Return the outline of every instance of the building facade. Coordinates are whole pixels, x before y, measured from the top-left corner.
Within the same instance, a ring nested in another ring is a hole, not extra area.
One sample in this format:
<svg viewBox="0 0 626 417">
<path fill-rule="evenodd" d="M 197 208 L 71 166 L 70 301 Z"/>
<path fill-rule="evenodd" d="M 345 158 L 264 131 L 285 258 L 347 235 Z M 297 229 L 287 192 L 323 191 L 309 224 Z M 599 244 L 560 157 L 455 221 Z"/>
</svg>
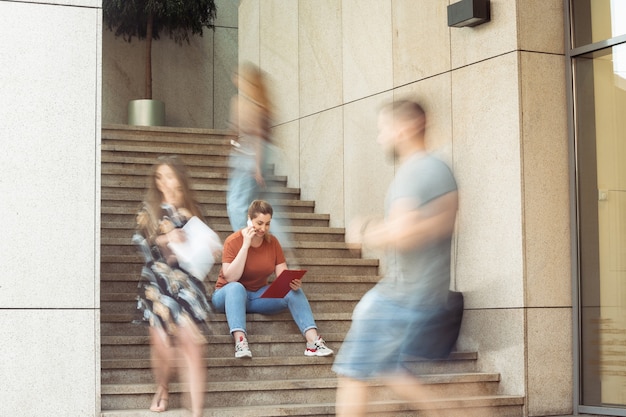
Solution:
<svg viewBox="0 0 626 417">
<path fill-rule="evenodd" d="M 376 108 L 386 101 L 417 96 L 426 104 L 429 116 L 428 137 L 430 147 L 452 166 L 459 181 L 460 207 L 454 250 L 454 287 L 465 294 L 466 308 L 459 348 L 478 351 L 481 370 L 501 373 L 501 394 L 525 395 L 527 416 L 559 415 L 577 411 L 626 416 L 623 362 L 626 355 L 623 279 L 626 261 L 625 137 L 624 56 L 626 12 L 620 0 L 491 0 L 491 20 L 473 28 L 447 26 L 447 0 L 239 0 L 236 26 L 211 39 L 210 47 L 229 51 L 222 54 L 204 52 L 203 59 L 213 56 L 210 73 L 200 68 L 196 83 L 211 77 L 210 98 L 193 102 L 209 114 L 175 113 L 175 125 L 193 127 L 224 127 L 225 104 L 228 67 L 237 61 L 231 52 L 238 44 L 238 59 L 255 62 L 270 75 L 277 114 L 272 134 L 283 153 L 275 167 L 322 212 L 330 213 L 332 226 L 343 227 L 357 214 L 381 214 L 384 193 L 396 166 L 382 157 L 376 143 Z M 0 136 L 6 151 L 0 154 L 0 213 L 6 221 L 0 281 L 0 415 L 98 416 L 100 392 L 99 274 L 100 135 L 101 123 L 124 123 L 118 93 L 126 88 L 115 81 L 133 70 L 114 71 L 132 54 L 103 31 L 100 0 L 0 1 L 0 62 L 0 92 Z M 183 53 L 165 43 L 157 54 L 165 79 L 173 84 L 178 70 L 167 58 L 167 53 Z M 166 82 L 159 85 L 171 108 L 185 107 L 185 98 Z M 208 49 L 205 38 L 196 49 Z"/>
</svg>

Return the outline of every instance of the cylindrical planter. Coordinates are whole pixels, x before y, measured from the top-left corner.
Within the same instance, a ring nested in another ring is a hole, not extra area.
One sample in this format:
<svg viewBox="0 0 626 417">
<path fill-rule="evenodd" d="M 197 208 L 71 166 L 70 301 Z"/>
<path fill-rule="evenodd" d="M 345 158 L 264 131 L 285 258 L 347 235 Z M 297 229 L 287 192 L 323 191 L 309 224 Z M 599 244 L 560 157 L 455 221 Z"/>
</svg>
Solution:
<svg viewBox="0 0 626 417">
<path fill-rule="evenodd" d="M 145 99 L 131 100 L 128 105 L 128 125 L 145 126 L 163 126 L 165 123 L 165 104 L 159 100 Z"/>
</svg>

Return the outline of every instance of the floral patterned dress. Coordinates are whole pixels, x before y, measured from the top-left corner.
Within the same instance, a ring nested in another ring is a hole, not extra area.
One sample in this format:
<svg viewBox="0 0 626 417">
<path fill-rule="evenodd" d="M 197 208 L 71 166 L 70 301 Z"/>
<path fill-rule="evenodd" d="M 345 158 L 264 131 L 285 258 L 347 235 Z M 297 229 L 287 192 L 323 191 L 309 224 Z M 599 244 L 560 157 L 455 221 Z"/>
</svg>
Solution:
<svg viewBox="0 0 626 417">
<path fill-rule="evenodd" d="M 179 266 L 171 254 L 159 247 L 156 243 L 157 236 L 168 232 L 175 228 L 182 228 L 191 216 L 190 211 L 183 209 L 176 210 L 173 206 L 165 204 L 161 206 L 161 217 L 156 220 L 145 203 L 137 216 L 137 229 L 132 239 L 134 244 L 138 247 L 145 261 L 142 271 L 138 294 L 138 309 L 143 310 L 143 319 L 153 327 L 164 330 L 167 334 L 175 336 L 178 327 L 183 326 L 191 329 L 197 343 L 206 343 L 205 333 L 208 329 L 208 319 L 212 309 L 207 299 L 205 287 L 201 280 L 205 277 L 194 277 Z"/>
</svg>

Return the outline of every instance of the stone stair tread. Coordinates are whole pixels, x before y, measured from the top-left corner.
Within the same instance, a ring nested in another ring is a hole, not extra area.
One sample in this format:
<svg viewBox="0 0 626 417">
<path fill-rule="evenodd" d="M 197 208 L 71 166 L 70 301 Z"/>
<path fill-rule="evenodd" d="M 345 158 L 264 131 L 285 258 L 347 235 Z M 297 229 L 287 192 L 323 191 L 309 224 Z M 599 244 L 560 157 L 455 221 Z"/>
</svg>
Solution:
<svg viewBox="0 0 626 417">
<path fill-rule="evenodd" d="M 143 197 L 143 193 L 130 193 L 118 195 L 118 192 L 111 192 L 104 190 L 101 195 L 102 205 L 109 205 L 113 202 L 131 204 L 140 204 Z M 273 200 L 273 205 L 277 214 L 289 208 L 298 207 L 315 207 L 315 201 L 297 199 L 277 199 Z M 204 198 L 201 196 L 197 196 L 196 199 L 199 203 L 218 203 L 214 197 Z M 220 203 L 225 205 L 225 200 Z"/>
<path fill-rule="evenodd" d="M 313 402 L 304 404 L 279 404 L 251 406 L 223 407 L 209 407 L 204 409 L 203 417 L 263 417 L 286 416 L 331 416 L 335 415 L 335 404 L 326 402 L 320 403 Z M 454 408 L 520 406 L 524 405 L 524 398 L 520 396 L 506 395 L 489 395 L 447 399 L 429 402 L 420 409 L 427 409 L 436 408 L 441 410 Z M 368 402 L 368 413 L 384 413 L 401 412 L 409 410 L 405 401 L 399 400 L 382 400 Z M 148 410 L 107 410 L 102 412 L 101 417 L 151 417 L 155 414 Z M 179 417 L 188 416 L 188 411 L 184 409 L 174 409 L 160 414 L 164 417 Z"/>
<path fill-rule="evenodd" d="M 350 293 L 343 292 L 327 293 L 319 293 L 315 292 L 309 293 L 307 291 L 307 297 L 309 301 L 353 301 L 362 299 L 363 294 L 358 292 Z M 101 301 L 110 302 L 131 302 L 136 299 L 136 294 L 126 292 L 120 293 L 101 291 Z"/>
<path fill-rule="evenodd" d="M 351 266 L 355 265 L 364 266 L 378 266 L 379 260 L 375 259 L 361 258 L 309 258 L 297 257 L 297 263 L 302 266 L 311 265 L 338 265 Z M 134 254 L 130 255 L 101 255 L 101 262 L 109 262 L 122 264 L 123 263 L 133 263 L 142 262 L 141 258 L 139 254 Z"/>
<path fill-rule="evenodd" d="M 330 220 L 330 215 L 323 213 L 310 213 L 288 212 L 282 212 L 278 211 L 275 215 L 275 218 L 281 219 L 282 218 L 288 218 L 292 220 Z M 133 217 L 136 213 L 135 211 L 130 211 L 125 207 L 116 205 L 104 204 L 101 207 L 101 214 L 126 214 Z M 224 210 L 220 211 L 216 210 L 204 210 L 203 214 L 209 219 L 214 218 L 223 218 L 227 217 L 227 212 Z"/>
<path fill-rule="evenodd" d="M 370 283 L 374 284 L 380 280 L 382 276 L 376 275 L 332 275 L 320 274 L 318 275 L 311 274 L 307 275 L 307 282 L 326 283 L 331 283 L 340 281 L 346 283 Z M 140 272 L 138 269 L 136 272 L 122 273 L 117 273 L 101 272 L 101 282 L 111 281 L 132 282 L 137 282 L 140 276 Z M 205 283 L 210 282 L 205 280 Z M 215 281 L 209 281 L 212 283 Z"/>
<path fill-rule="evenodd" d="M 132 144 L 102 143 L 102 151 L 129 152 L 136 152 L 161 155 L 165 153 L 175 153 L 183 157 L 186 155 L 197 155 L 203 151 L 210 151 L 211 155 L 223 156 L 227 157 L 230 153 L 230 145 L 226 142 L 218 141 L 211 143 L 180 143 L 172 142 L 161 144 L 158 142 L 148 142 L 140 144 Z"/>
<path fill-rule="evenodd" d="M 288 404 L 259 405 L 231 407 L 212 407 L 204 409 L 203 417 L 263 417 L 286 416 L 335 416 L 335 404 L 330 402 L 324 403 Z M 440 410 L 469 409 L 474 408 L 523 406 L 524 398 L 520 396 L 502 395 L 458 398 L 426 403 L 417 409 L 425 410 L 436 408 Z M 368 402 L 368 414 L 376 413 L 380 415 L 407 415 L 415 415 L 405 401 L 399 400 L 382 400 Z M 128 410 L 103 410 L 100 417 L 153 417 L 154 413 L 148 410 L 138 409 Z M 185 409 L 173 409 L 160 414 L 164 417 L 187 417 L 190 413 Z M 521 411 L 507 414 L 522 417 Z M 466 415 L 462 410 L 460 414 L 454 415 Z M 407 410 L 411 414 L 404 414 Z"/>
<path fill-rule="evenodd" d="M 133 180 L 115 181 L 110 181 L 104 180 L 101 185 L 103 198 L 108 195 L 113 195 L 121 199 L 139 199 L 143 198 L 145 189 L 145 182 Z M 206 191 L 227 192 L 227 184 L 213 184 L 197 182 L 190 186 L 194 192 Z M 296 194 L 300 194 L 300 188 L 287 187 L 275 185 L 270 185 L 263 190 L 267 193 Z M 116 189 L 120 187 L 124 190 Z M 137 190 L 128 190 L 132 188 Z"/>
<path fill-rule="evenodd" d="M 274 315 L 250 314 L 247 315 L 248 322 L 266 322 L 289 321 L 293 321 L 293 319 L 288 311 L 286 311 Z M 101 314 L 101 322 L 116 323 L 130 323 L 137 318 L 137 314 Z M 346 312 L 344 313 L 319 313 L 315 314 L 316 321 L 343 320 L 351 320 L 352 312 Z M 225 314 L 219 313 L 214 313 L 211 317 L 211 321 L 226 321 Z"/>
<path fill-rule="evenodd" d="M 128 179 L 142 179 L 144 182 L 147 175 L 147 170 L 130 170 L 127 164 L 120 163 L 120 164 L 110 162 L 101 167 L 101 173 L 104 178 L 115 175 L 124 177 Z M 208 171 L 191 167 L 188 170 L 190 177 L 196 180 L 201 179 L 221 179 L 225 181 L 228 179 L 228 175 L 227 171 L 222 172 Z M 287 176 L 272 174 L 267 174 L 266 179 L 277 182 L 283 182 L 287 181 Z M 150 166 L 153 164 L 145 164 Z"/>
<path fill-rule="evenodd" d="M 314 363 L 318 364 L 322 363 L 331 364 L 334 362 L 334 357 L 307 357 L 303 355 L 293 356 L 256 356 L 252 358 L 240 359 L 231 356 L 223 357 L 210 357 L 205 355 L 206 364 L 208 369 L 215 367 L 229 367 L 233 366 L 242 367 L 254 367 L 265 366 L 269 367 L 282 366 L 299 366 Z M 151 365 L 150 358 L 140 358 L 102 359 L 102 369 L 151 369 Z M 476 352 L 452 352 L 449 358 L 437 360 L 429 360 L 416 358 L 408 363 L 452 361 L 474 360 L 478 357 Z M 458 372 L 460 373 L 439 374 L 441 380 L 445 379 L 447 375 L 459 375 L 470 374 L 465 372 Z M 471 372 L 471 374 L 492 375 L 500 375 L 495 373 L 491 373 Z M 303 342 L 301 336 L 298 342 Z M 428 374 L 423 377 L 429 376 L 433 374 Z"/>
<path fill-rule="evenodd" d="M 106 124 L 102 126 L 102 137 L 103 141 L 107 139 L 122 140 L 120 136 L 129 140 L 170 142 L 182 140 L 189 141 L 202 141 L 201 144 L 213 137 L 213 140 L 228 141 L 235 136 L 230 130 L 222 129 L 197 128 L 183 127 L 157 126 L 136 126 L 121 124 Z"/>
<path fill-rule="evenodd" d="M 147 334 L 143 336 L 117 335 L 113 336 L 101 336 L 101 345 L 145 345 L 149 343 L 149 337 Z M 255 343 L 268 343 L 291 342 L 303 342 L 302 334 L 291 334 L 285 333 L 283 334 L 256 334 L 249 336 Z M 225 334 L 223 335 L 210 335 L 208 341 L 209 345 L 214 344 L 225 343 L 229 344 L 233 343 L 231 335 Z M 342 341 L 344 333 L 325 333 L 321 336 L 328 342 Z"/>
<path fill-rule="evenodd" d="M 102 163 L 118 163 L 142 165 L 149 167 L 155 164 L 155 156 L 122 156 L 109 153 L 103 153 L 101 156 Z M 221 159 L 191 159 L 185 160 L 185 164 L 188 168 L 197 167 L 213 167 L 228 168 L 228 158 L 225 156 L 220 156 Z"/>
<path fill-rule="evenodd" d="M 139 170 L 129 170 L 128 164 L 121 164 L 109 163 L 101 166 L 101 174 L 103 179 L 113 175 L 125 177 L 123 178 L 139 180 L 140 179 L 145 182 L 148 172 Z M 222 179 L 226 180 L 229 175 L 225 172 L 208 171 L 195 169 L 189 169 L 188 172 L 192 178 L 197 179 L 197 178 L 208 179 Z M 282 178 L 286 179 L 286 177 L 274 176 L 276 178 Z"/>
<path fill-rule="evenodd" d="M 294 249 L 349 249 L 348 245 L 344 242 L 311 241 L 297 241 L 290 244 L 289 248 Z M 135 246 L 132 242 L 130 238 L 119 238 L 105 237 L 101 239 L 101 245 L 130 246 Z"/>
<path fill-rule="evenodd" d="M 292 234 L 304 233 L 313 234 L 332 234 L 334 235 L 339 234 L 343 235 L 345 232 L 344 228 L 321 226 L 290 226 L 288 230 Z M 109 229 L 118 230 L 134 230 L 134 225 L 132 225 L 127 222 L 113 221 L 108 221 L 101 224 L 101 230 Z M 220 231 L 230 231 L 230 225 L 221 224 L 223 225 L 215 225 L 213 230 Z M 128 236 L 132 236 L 132 232 L 131 234 Z"/>
<path fill-rule="evenodd" d="M 205 392 L 218 392 L 227 391 L 234 392 L 267 391 L 305 389 L 337 388 L 338 381 L 336 377 L 323 378 L 319 377 L 304 379 L 276 379 L 260 381 L 256 380 L 210 381 L 206 383 Z M 476 382 L 498 382 L 500 378 L 498 373 L 467 372 L 455 374 L 451 373 L 426 375 L 420 376 L 421 382 L 425 385 Z M 144 394 L 154 392 L 154 383 L 145 384 L 137 383 L 135 384 L 102 384 L 102 394 Z M 185 392 L 186 386 L 182 383 L 171 383 L 169 387 L 169 393 L 178 393 Z M 369 385 L 376 386 L 382 386 L 383 382 L 373 381 Z M 276 358 L 281 362 L 284 358 Z M 239 362 L 251 361 L 245 360 Z"/>
</svg>

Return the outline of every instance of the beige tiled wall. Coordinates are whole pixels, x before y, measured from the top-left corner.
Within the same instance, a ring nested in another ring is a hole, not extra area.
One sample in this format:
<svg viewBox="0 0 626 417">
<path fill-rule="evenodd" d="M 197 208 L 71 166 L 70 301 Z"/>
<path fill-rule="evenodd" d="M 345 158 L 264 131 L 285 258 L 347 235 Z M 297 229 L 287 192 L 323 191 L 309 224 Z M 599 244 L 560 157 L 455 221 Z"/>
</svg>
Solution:
<svg viewBox="0 0 626 417">
<path fill-rule="evenodd" d="M 396 0 L 389 2 L 382 2 L 391 6 L 393 27 L 393 58 L 394 86 L 400 86 L 448 71 L 450 67 L 450 41 L 451 33 L 447 25 L 447 1 L 415 0 Z"/>
<path fill-rule="evenodd" d="M 279 124 L 299 119 L 299 78 L 298 61 L 299 57 L 298 26 L 298 1 L 285 2 L 281 0 L 266 0 L 259 3 L 259 21 L 260 31 L 258 40 L 260 52 L 259 57 L 259 64 L 270 76 L 272 80 L 271 94 L 275 105 L 275 123 Z M 251 1 L 247 0 L 240 9 Z M 243 55 L 241 59 L 248 59 Z M 244 16 L 248 12 L 244 11 Z"/>
<path fill-rule="evenodd" d="M 391 8 L 389 2 L 374 0 L 343 0 L 342 5 L 342 10 L 350 10 L 350 13 L 341 13 L 341 54 L 339 58 L 341 62 L 342 79 L 350 82 L 342 82 L 343 94 L 343 102 L 346 103 L 386 91 L 392 88 L 393 84 L 392 33 Z"/>
<path fill-rule="evenodd" d="M 3 220 L 0 288 L 0 416 L 96 417 L 100 410 L 99 260 L 100 256 L 100 145 L 101 61 L 100 48 L 102 30 L 100 0 L 71 0 L 14 2 L 0 0 L 0 120 L 1 153 L 0 216 Z"/>
<path fill-rule="evenodd" d="M 467 291 L 466 302 L 468 308 L 522 307 L 524 300 L 524 282 L 523 255 L 520 135 L 518 76 L 518 54 L 513 52 L 452 71 L 452 111 L 454 168 L 459 184 L 460 206 L 458 222 L 458 249 L 457 282 L 462 290 Z"/>
<path fill-rule="evenodd" d="M 395 172 L 395 165 L 382 154 L 376 142 L 376 111 L 381 103 L 413 95 L 425 101 L 429 112 L 428 143 L 454 170 L 460 186 L 460 207 L 455 245 L 455 286 L 465 293 L 466 314 L 459 346 L 463 349 L 478 349 L 480 370 L 501 372 L 501 393 L 526 395 L 528 415 L 571 412 L 571 300 L 568 159 L 563 42 L 563 13 L 561 1 L 491 0 L 492 21 L 473 28 L 447 28 L 447 7 L 452 1 L 404 0 L 304 0 L 284 2 L 277 0 L 243 0 L 240 6 L 240 36 L 248 40 L 240 48 L 240 56 L 254 60 L 253 36 L 244 33 L 243 20 L 255 31 L 254 13 L 259 16 L 260 65 L 272 75 L 279 114 L 274 133 L 290 155 L 278 170 L 289 177 L 289 185 L 302 188 L 302 197 L 315 200 L 319 211 L 331 213 L 331 226 L 344 226 L 358 215 L 381 215 L 385 191 Z M 552 344 L 546 357 L 541 353 L 548 343 Z"/>
<path fill-rule="evenodd" d="M 565 64 L 562 56 L 550 54 L 523 52 L 520 56 L 521 101 L 523 110 L 521 143 L 523 160 L 524 240 L 526 288 L 525 305 L 529 307 L 571 307 L 571 269 L 569 253 L 570 249 L 570 219 L 568 215 L 570 200 L 568 191 L 569 179 L 565 174 L 569 170 L 568 146 L 566 113 L 562 104 L 565 100 Z"/>
<path fill-rule="evenodd" d="M 299 89 L 300 95 L 299 108 L 301 117 L 341 105 L 343 101 L 342 87 L 343 83 L 342 36 L 342 27 L 341 0 L 300 0 L 298 18 L 298 38 L 299 48 L 298 55 Z"/>
<path fill-rule="evenodd" d="M 332 197 L 342 195 L 344 186 L 342 177 L 337 174 L 344 171 L 343 108 L 337 107 L 305 117 L 300 120 L 300 186 L 302 188 L 301 199 L 316 201 L 316 210 L 323 213 L 335 213 L 344 211 L 343 199 Z M 326 198 L 318 199 L 319 195 L 326 195 Z"/>
<path fill-rule="evenodd" d="M 238 60 L 238 23 L 237 2 L 229 0 L 218 0 L 215 30 L 205 29 L 202 36 L 191 36 L 189 44 L 178 45 L 164 33 L 160 39 L 153 42 L 152 56 L 153 98 L 165 102 L 166 125 L 180 127 L 212 128 L 221 129 L 226 128 L 230 98 L 237 92 L 231 81 L 232 72 Z M 104 124 L 127 124 L 128 101 L 144 98 L 144 73 L 145 41 L 134 39 L 129 43 L 120 38 L 116 38 L 112 32 L 105 28 L 103 35 L 102 53 L 103 57 L 103 103 L 102 120 Z"/>
</svg>

